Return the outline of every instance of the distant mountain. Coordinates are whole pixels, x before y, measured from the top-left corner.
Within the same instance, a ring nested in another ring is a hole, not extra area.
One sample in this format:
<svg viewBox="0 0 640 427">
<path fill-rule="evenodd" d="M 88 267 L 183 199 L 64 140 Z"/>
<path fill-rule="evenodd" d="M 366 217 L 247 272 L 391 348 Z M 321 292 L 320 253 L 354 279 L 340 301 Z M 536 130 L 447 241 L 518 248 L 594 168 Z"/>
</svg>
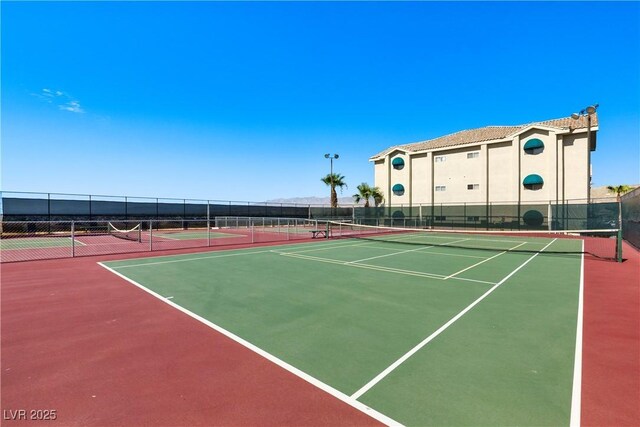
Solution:
<svg viewBox="0 0 640 427">
<path fill-rule="evenodd" d="M 299 204 L 304 205 L 323 205 L 330 206 L 330 197 L 320 197 L 310 196 L 306 197 L 283 198 L 277 199 L 267 200 L 267 203 Z M 354 205 L 354 201 L 352 197 L 338 197 L 338 206 L 350 206 Z"/>
</svg>

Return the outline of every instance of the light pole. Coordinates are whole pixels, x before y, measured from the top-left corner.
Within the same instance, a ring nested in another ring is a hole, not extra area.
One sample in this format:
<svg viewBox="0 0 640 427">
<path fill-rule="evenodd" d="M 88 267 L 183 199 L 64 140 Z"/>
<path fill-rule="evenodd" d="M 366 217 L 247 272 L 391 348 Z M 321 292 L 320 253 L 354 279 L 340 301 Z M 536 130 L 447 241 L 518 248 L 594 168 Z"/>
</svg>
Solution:
<svg viewBox="0 0 640 427">
<path fill-rule="evenodd" d="M 339 154 L 330 154 L 328 153 L 324 155 L 325 158 L 330 159 L 330 191 L 331 199 L 330 205 L 331 203 L 332 213 L 334 208 L 333 199 L 334 188 L 333 175 L 333 160 L 339 158 Z M 336 199 L 336 203 L 337 205 L 337 201 Z"/>
<path fill-rule="evenodd" d="M 587 205 L 589 205 L 590 201 L 591 175 L 591 162 L 590 158 L 591 146 L 591 116 L 596 113 L 596 112 L 600 104 L 595 104 L 586 107 L 578 113 L 572 113 L 571 116 L 572 119 L 577 120 L 583 116 L 587 116 Z M 564 175 L 563 178 L 564 181 Z"/>
</svg>

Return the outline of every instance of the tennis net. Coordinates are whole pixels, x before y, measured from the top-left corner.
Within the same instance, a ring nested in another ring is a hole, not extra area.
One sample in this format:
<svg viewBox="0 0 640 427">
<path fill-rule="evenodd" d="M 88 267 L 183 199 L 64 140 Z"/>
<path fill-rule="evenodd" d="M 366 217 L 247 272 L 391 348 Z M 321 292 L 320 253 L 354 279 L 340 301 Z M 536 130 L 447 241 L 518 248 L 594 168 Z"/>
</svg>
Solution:
<svg viewBox="0 0 640 427">
<path fill-rule="evenodd" d="M 424 245 L 498 252 L 502 251 L 532 253 L 540 252 L 542 247 L 555 240 L 574 242 L 550 245 L 544 252 L 554 254 L 583 254 L 600 259 L 622 261 L 622 238 L 619 229 L 605 230 L 522 231 L 446 230 L 423 228 L 373 226 L 342 222 L 326 221 L 327 234 L 332 238 L 350 238 L 410 246 Z"/>
<path fill-rule="evenodd" d="M 141 223 L 130 229 L 120 229 L 115 226 L 110 222 L 107 223 L 108 234 L 114 237 L 126 240 L 140 242 L 142 241 L 141 230 Z"/>
</svg>

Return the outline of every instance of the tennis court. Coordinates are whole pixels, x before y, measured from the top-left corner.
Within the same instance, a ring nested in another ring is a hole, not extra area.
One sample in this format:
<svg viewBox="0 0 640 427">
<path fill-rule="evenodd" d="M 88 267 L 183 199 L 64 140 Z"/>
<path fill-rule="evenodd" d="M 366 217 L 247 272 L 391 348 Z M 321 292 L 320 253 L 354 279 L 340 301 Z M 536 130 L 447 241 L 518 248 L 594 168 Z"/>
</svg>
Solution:
<svg viewBox="0 0 640 427">
<path fill-rule="evenodd" d="M 579 411 L 580 369 L 580 336 L 583 251 L 582 239 L 501 234 L 404 233 L 353 239 L 329 239 L 321 242 L 104 262 L 105 267 L 158 298 L 228 336 L 319 387 L 384 422 L 411 425 L 566 425 Z"/>
<path fill-rule="evenodd" d="M 162 232 L 158 232 L 154 233 L 154 237 L 158 238 L 174 240 L 183 240 L 204 239 L 213 238 L 211 239 L 222 238 L 236 238 L 239 236 L 236 234 L 226 233 L 217 231 L 213 232 L 209 232 L 206 230 L 201 230 L 199 231 L 180 231 Z"/>
<path fill-rule="evenodd" d="M 71 237 L 61 236 L 59 237 L 31 237 L 16 239 L 4 239 L 0 240 L 0 250 L 13 250 L 28 249 L 51 248 L 60 248 L 58 247 L 70 248 L 74 243 L 78 245 L 85 245 L 76 239 L 73 241 Z"/>
</svg>

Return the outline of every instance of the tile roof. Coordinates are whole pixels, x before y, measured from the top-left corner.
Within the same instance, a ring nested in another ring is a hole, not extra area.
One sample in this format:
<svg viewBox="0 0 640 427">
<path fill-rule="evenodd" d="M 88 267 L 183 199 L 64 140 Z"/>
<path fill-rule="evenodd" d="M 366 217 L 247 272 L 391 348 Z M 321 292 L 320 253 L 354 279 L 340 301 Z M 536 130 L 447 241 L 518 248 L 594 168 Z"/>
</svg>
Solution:
<svg viewBox="0 0 640 427">
<path fill-rule="evenodd" d="M 569 117 L 529 123 L 521 125 L 511 126 L 491 126 L 461 131 L 429 140 L 407 144 L 394 146 L 387 149 L 371 157 L 373 159 L 383 156 L 394 150 L 399 149 L 409 152 L 412 152 L 487 141 L 504 139 L 509 136 L 517 133 L 531 126 L 537 125 L 554 128 L 561 130 L 587 128 L 587 120 L 586 116 L 582 116 L 576 120 Z M 592 127 L 598 127 L 598 117 L 595 113 L 592 117 Z"/>
</svg>

